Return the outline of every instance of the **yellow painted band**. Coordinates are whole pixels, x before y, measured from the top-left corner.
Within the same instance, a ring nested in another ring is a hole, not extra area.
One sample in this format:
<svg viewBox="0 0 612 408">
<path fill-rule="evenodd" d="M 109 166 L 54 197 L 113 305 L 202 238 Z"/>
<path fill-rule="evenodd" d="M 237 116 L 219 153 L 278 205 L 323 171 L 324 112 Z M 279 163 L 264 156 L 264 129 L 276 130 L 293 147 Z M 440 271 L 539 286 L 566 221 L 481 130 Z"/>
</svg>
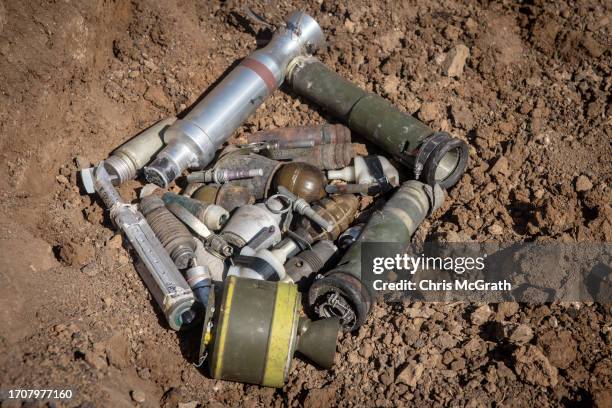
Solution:
<svg viewBox="0 0 612 408">
<path fill-rule="evenodd" d="M 294 319 L 296 319 L 297 286 L 293 284 L 279 282 L 277 286 L 273 316 L 270 332 L 267 354 L 266 363 L 262 385 L 272 387 L 281 387 L 284 385 L 286 369 L 291 359 L 290 354 L 294 323 Z"/>
<path fill-rule="evenodd" d="M 212 371 L 213 373 L 213 377 L 218 379 L 222 378 L 223 358 L 229 323 L 230 313 L 236 280 L 236 276 L 230 276 L 228 279 L 226 297 L 224 304 L 224 310 L 222 310 L 223 316 L 222 322 L 219 328 L 220 332 L 216 342 L 217 347 L 216 358 L 213 362 L 214 366 Z"/>
</svg>

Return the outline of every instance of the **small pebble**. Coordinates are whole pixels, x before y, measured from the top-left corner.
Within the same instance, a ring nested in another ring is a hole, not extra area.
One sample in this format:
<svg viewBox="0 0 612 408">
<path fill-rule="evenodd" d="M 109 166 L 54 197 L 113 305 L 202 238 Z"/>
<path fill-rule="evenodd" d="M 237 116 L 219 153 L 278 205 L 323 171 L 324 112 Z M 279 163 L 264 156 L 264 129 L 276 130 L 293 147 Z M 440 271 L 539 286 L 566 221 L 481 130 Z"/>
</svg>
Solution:
<svg viewBox="0 0 612 408">
<path fill-rule="evenodd" d="M 139 389 L 135 389 L 131 391 L 131 397 L 135 402 L 142 403 L 145 401 L 145 393 L 141 390 Z"/>
</svg>

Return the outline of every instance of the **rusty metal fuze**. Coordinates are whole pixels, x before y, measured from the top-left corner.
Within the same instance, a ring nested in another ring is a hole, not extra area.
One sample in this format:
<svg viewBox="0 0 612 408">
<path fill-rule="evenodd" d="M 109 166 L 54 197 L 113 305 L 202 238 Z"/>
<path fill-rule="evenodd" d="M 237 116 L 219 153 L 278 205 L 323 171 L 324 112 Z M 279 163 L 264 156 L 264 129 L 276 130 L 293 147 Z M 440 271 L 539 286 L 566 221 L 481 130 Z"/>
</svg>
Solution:
<svg viewBox="0 0 612 408">
<path fill-rule="evenodd" d="M 314 57 L 299 56 L 293 61 L 288 69 L 287 80 L 294 92 L 311 100 L 345 122 L 349 128 L 383 149 L 412 169 L 415 177 L 430 185 L 438 183 L 445 189 L 457 183 L 467 167 L 468 153 L 467 144 L 462 140 L 455 138 L 444 132 L 436 132 L 417 119 L 399 110 L 386 100 L 375 94 L 367 92 L 343 78 Z"/>
<path fill-rule="evenodd" d="M 276 142 L 275 148 L 280 149 L 288 149 L 304 147 L 309 147 L 317 145 L 351 143 L 351 134 L 348 128 L 340 124 L 321 124 L 323 125 L 282 128 L 262 131 L 246 135 L 246 139 L 249 144 L 269 142 Z M 300 146 L 299 143 L 308 143 L 308 145 Z"/>
<path fill-rule="evenodd" d="M 291 160 L 295 162 L 303 162 L 314 166 L 320 169 L 329 170 L 339 169 L 349 165 L 355 155 L 355 151 L 352 143 L 342 143 L 340 144 L 328 144 L 318 145 L 308 148 L 269 149 L 266 154 L 272 159 L 277 160 Z"/>
<path fill-rule="evenodd" d="M 111 218 L 119 230 L 123 233 L 138 256 L 139 263 L 136 268 L 156 302 L 163 312 L 170 327 L 174 330 L 178 330 L 194 321 L 196 315 L 193 309 L 194 295 L 188 284 L 175 265 L 143 216 L 134 206 L 123 201 L 113 186 L 111 179 L 102 161 L 94 170 L 94 186 L 96 191 L 110 211 Z"/>
<path fill-rule="evenodd" d="M 286 18 L 285 26 L 278 29 L 268 44 L 245 59 L 234 69 L 201 101 L 182 119 L 173 124 L 166 132 L 165 139 L 167 145 L 145 170 L 146 181 L 165 187 L 188 168 L 203 168 L 212 161 L 216 151 L 257 108 L 271 94 L 284 82 L 288 64 L 298 56 L 313 53 L 325 44 L 324 33 L 315 20 L 303 12 L 295 11 Z"/>
</svg>

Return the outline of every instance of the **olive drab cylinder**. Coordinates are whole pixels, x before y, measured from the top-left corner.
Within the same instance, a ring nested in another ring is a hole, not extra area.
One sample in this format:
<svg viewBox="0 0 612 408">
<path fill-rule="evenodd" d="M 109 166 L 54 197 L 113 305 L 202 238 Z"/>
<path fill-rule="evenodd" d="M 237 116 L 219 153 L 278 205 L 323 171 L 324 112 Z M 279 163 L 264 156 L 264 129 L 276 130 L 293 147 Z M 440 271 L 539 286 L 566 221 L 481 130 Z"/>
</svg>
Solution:
<svg viewBox="0 0 612 408">
<path fill-rule="evenodd" d="M 288 260 L 284 267 L 287 275 L 292 281 L 298 285 L 300 292 L 305 291 L 308 287 L 314 274 L 320 271 L 331 257 L 336 253 L 338 248 L 331 241 L 325 240 L 320 240 L 309 249 L 304 250 Z"/>
<path fill-rule="evenodd" d="M 345 122 L 349 128 L 377 145 L 411 168 L 416 178 L 432 185 L 439 183 L 444 189 L 455 185 L 467 167 L 468 151 L 466 143 L 443 132 L 435 132 L 428 126 L 417 119 L 399 110 L 386 100 L 378 95 L 369 93 L 343 78 L 314 57 L 298 57 L 290 64 L 287 80 L 294 92 L 311 100 Z"/>
<path fill-rule="evenodd" d="M 295 284 L 283 282 L 273 282 L 230 276 L 225 281 L 219 305 L 204 326 L 201 351 L 206 352 L 210 373 L 213 378 L 261 385 L 271 387 L 282 387 L 289 376 L 293 356 L 296 351 L 320 367 L 328 370 L 333 365 L 339 324 L 336 318 L 313 321 L 300 317 L 301 297 Z"/>
<path fill-rule="evenodd" d="M 324 277 L 315 281 L 309 289 L 308 302 L 315 313 L 321 317 L 339 317 L 345 330 L 355 330 L 363 324 L 370 309 L 373 296 L 373 289 L 365 286 L 362 281 L 362 243 L 398 243 L 404 247 L 408 246 L 415 231 L 425 218 L 429 214 L 440 206 L 444 200 L 444 192 L 437 184 L 433 187 L 412 179 L 402 184 L 380 211 L 374 212 L 364 227 L 356 241 L 350 246 L 335 268 L 326 273 Z"/>
</svg>

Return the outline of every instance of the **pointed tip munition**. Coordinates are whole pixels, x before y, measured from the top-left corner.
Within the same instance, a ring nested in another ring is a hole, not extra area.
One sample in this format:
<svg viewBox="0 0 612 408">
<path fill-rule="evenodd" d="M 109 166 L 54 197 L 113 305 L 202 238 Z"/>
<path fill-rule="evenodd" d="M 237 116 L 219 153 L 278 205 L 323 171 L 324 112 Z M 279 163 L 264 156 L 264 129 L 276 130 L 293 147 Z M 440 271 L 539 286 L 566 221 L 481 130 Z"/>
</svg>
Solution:
<svg viewBox="0 0 612 408">
<path fill-rule="evenodd" d="M 165 187 L 188 168 L 203 168 L 211 162 L 218 147 L 226 141 L 236 130 L 284 81 L 289 62 L 299 56 L 313 53 L 325 44 L 324 35 L 316 20 L 302 12 L 296 11 L 288 16 L 284 27 L 277 31 L 268 45 L 250 55 L 235 68 L 199 103 L 182 119 L 176 121 L 166 132 L 165 137 L 167 145 L 145 170 L 146 181 Z"/>
</svg>

